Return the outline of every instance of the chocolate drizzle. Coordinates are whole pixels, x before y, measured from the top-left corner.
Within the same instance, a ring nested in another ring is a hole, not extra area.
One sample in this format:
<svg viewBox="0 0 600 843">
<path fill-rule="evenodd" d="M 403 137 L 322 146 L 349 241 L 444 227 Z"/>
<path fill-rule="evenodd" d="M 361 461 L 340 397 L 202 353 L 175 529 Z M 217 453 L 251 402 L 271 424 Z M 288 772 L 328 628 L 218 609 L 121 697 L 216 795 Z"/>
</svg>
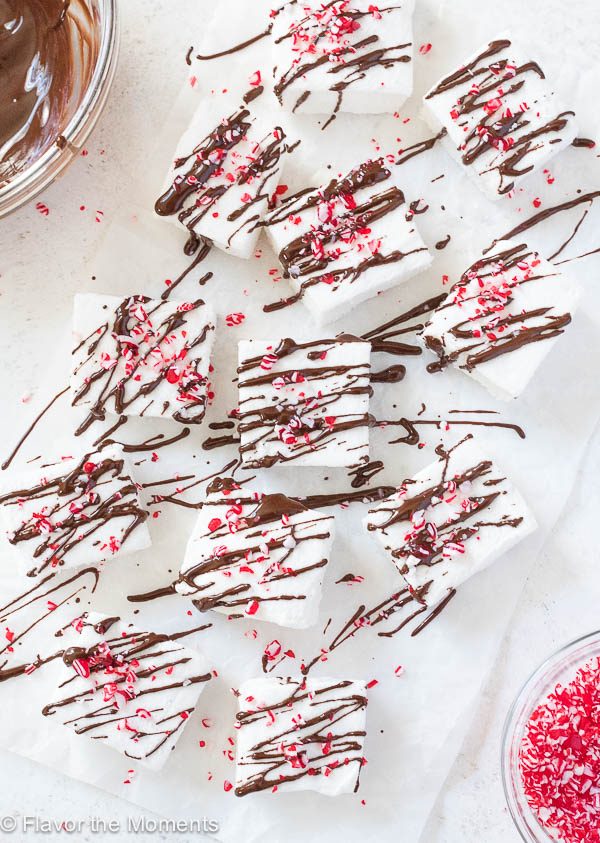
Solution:
<svg viewBox="0 0 600 843">
<path fill-rule="evenodd" d="M 385 244 L 370 236 L 372 224 L 398 209 L 406 202 L 403 192 L 393 185 L 377 192 L 374 188 L 391 178 L 391 173 L 382 158 L 365 162 L 340 179 L 333 179 L 322 189 L 309 188 L 285 198 L 279 207 L 266 218 L 261 225 L 268 227 L 278 226 L 291 218 L 301 219 L 301 215 L 310 209 L 317 209 L 317 219 L 310 229 L 291 240 L 278 254 L 286 278 L 291 278 L 299 290 L 292 296 L 265 306 L 263 311 L 270 312 L 282 309 L 302 299 L 309 288 L 326 283 L 333 294 L 342 286 L 355 283 L 371 269 L 400 262 L 411 254 L 428 251 L 423 245 L 405 252 L 395 249 L 385 252 Z M 347 265 L 348 252 L 357 252 L 357 262 Z M 371 191 L 366 197 L 354 198 L 359 191 Z"/>
<path fill-rule="evenodd" d="M 356 780 L 354 791 L 358 789 L 360 772 L 363 762 L 363 741 L 366 734 L 365 729 L 346 725 L 353 718 L 363 725 L 367 698 L 357 690 L 365 687 L 349 681 L 331 682 L 320 680 L 316 683 L 287 679 L 274 680 L 289 690 L 282 699 L 278 689 L 276 698 L 240 711 L 237 715 L 240 741 L 245 741 L 244 730 L 256 727 L 256 735 L 261 738 L 246 748 L 238 761 L 238 783 L 235 792 L 238 797 L 279 787 L 285 789 L 286 783 L 297 781 L 307 776 L 336 775 L 337 764 L 356 766 Z"/>
<path fill-rule="evenodd" d="M 371 392 L 369 354 L 350 350 L 353 344 L 363 344 L 360 339 L 349 335 L 341 335 L 334 340 L 298 343 L 291 339 L 284 339 L 267 356 L 271 364 L 266 364 L 264 355 L 242 359 L 238 368 L 240 401 L 238 430 L 241 438 L 240 454 L 246 467 L 265 468 L 299 459 L 327 449 L 335 442 L 336 448 L 359 450 L 353 464 L 359 463 L 366 444 L 365 434 L 369 415 L 364 411 Z M 329 363 L 327 357 L 345 345 L 349 346 L 349 364 Z M 342 434 L 351 431 L 359 432 L 358 440 L 347 437 Z M 287 357 L 297 355 L 295 365 L 286 366 Z M 284 389 L 279 385 L 290 384 Z"/>
<path fill-rule="evenodd" d="M 209 337 L 215 328 L 203 300 L 180 304 L 158 301 L 139 295 L 123 299 L 103 323 L 74 349 L 75 375 L 79 382 L 74 389 L 72 405 L 89 408 L 88 414 L 76 431 L 77 436 L 87 430 L 94 422 L 105 419 L 107 412 L 143 415 L 158 402 L 153 393 L 166 383 L 171 385 L 176 404 L 171 409 L 170 402 L 163 403 L 160 411 L 153 409 L 152 415 L 164 415 L 181 423 L 200 424 L 206 413 L 208 358 Z"/>
<path fill-rule="evenodd" d="M 70 552 L 77 552 L 82 542 L 91 541 L 94 547 L 94 535 L 111 522 L 115 522 L 115 542 L 117 534 L 121 538 L 111 552 L 107 547 L 106 556 L 125 545 L 129 536 L 149 517 L 139 504 L 137 489 L 130 476 L 125 473 L 124 460 L 89 452 L 66 473 L 51 472 L 33 486 L 11 491 L 0 496 L 0 506 L 21 509 L 22 502 L 38 504 L 35 511 L 22 520 L 22 524 L 9 533 L 10 544 L 32 543 L 32 549 L 27 552 L 36 563 L 27 576 L 38 576 L 48 568 L 68 564 Z M 99 552 L 94 548 L 95 556 Z"/>
<path fill-rule="evenodd" d="M 193 256 L 193 260 L 190 263 L 175 279 L 171 281 L 167 288 L 161 295 L 161 299 L 164 301 L 168 300 L 171 294 L 208 256 L 212 248 L 210 242 L 204 238 L 199 237 L 193 232 L 191 232 L 184 248 L 184 253 L 189 257 Z M 213 272 L 208 272 L 199 278 L 198 282 L 200 286 L 204 286 L 213 276 Z"/>
<path fill-rule="evenodd" d="M 217 487 L 204 504 L 211 509 L 200 534 L 195 535 L 189 546 L 175 587 L 176 591 L 192 598 L 195 606 L 200 612 L 215 609 L 225 611 L 232 617 L 237 617 L 250 607 L 260 620 L 263 608 L 280 602 L 293 603 L 306 600 L 307 591 L 315 588 L 315 573 L 327 565 L 329 559 L 323 555 L 331 540 L 332 518 L 309 510 L 298 501 L 281 494 L 263 495 L 256 503 L 256 495 L 237 491 L 235 481 L 221 478 Z M 224 496 L 221 492 L 226 487 L 229 493 Z M 323 574 L 317 574 L 318 583 Z M 303 612 L 311 612 L 308 606 Z"/>
<path fill-rule="evenodd" d="M 405 435 L 399 438 L 391 440 L 389 444 L 404 444 L 415 446 L 420 444 L 421 438 L 418 428 L 422 426 L 433 427 L 438 430 L 449 430 L 454 426 L 479 426 L 512 431 L 521 439 L 526 439 L 526 434 L 522 427 L 513 423 L 498 421 L 485 421 L 474 419 L 462 419 L 450 418 L 446 420 L 441 418 L 435 419 L 427 419 L 421 418 L 415 419 L 402 418 L 391 420 L 372 420 L 372 426 L 384 429 L 390 426 L 399 426 L 405 429 Z M 485 413 L 489 411 L 470 411 L 472 413 Z M 464 411 L 466 416 L 469 411 Z"/>
<path fill-rule="evenodd" d="M 544 73 L 536 62 L 530 61 L 520 64 L 513 62 L 510 55 L 511 40 L 501 39 L 491 42 L 479 55 L 442 80 L 426 96 L 427 101 L 457 88 L 460 92 L 448 118 L 466 132 L 458 150 L 465 166 L 477 165 L 480 174 L 496 171 L 498 175 L 497 193 L 504 195 L 515 187 L 515 179 L 533 171 L 536 153 L 546 145 L 562 141 L 561 132 L 568 127 L 574 112 L 563 112 L 536 126 L 528 106 L 521 108 L 527 97 L 527 77 L 532 74 L 544 80 Z M 532 115 L 537 107 L 532 105 Z"/>
<path fill-rule="evenodd" d="M 54 405 L 59 399 L 69 391 L 69 387 L 66 387 L 55 395 L 36 417 L 28 427 L 4 462 L 0 465 L 2 470 L 6 470 L 10 465 L 17 454 L 25 442 L 45 415 Z"/>
<path fill-rule="evenodd" d="M 539 272 L 539 257 L 523 243 L 516 243 L 484 256 L 469 268 L 452 288 L 446 300 L 437 307 L 436 316 L 449 312 L 456 313 L 457 321 L 440 334 L 435 317 L 424 331 L 423 338 L 426 346 L 440 358 L 427 366 L 429 372 L 439 372 L 451 362 L 470 373 L 478 366 L 531 344 L 555 338 L 572 322 L 570 313 L 555 312 L 552 306 L 540 307 L 526 310 L 514 299 L 519 288 L 529 284 L 542 282 L 553 274 Z M 448 347 L 451 338 L 452 346 Z"/>
<path fill-rule="evenodd" d="M 484 250 L 484 254 L 487 254 L 494 249 L 499 242 L 513 239 L 519 237 L 527 231 L 532 228 L 557 214 L 563 213 L 587 203 L 591 204 L 600 197 L 600 190 L 598 190 L 579 195 L 571 199 L 566 200 L 553 206 L 548 206 L 517 225 L 507 233 L 494 241 L 488 248 Z M 557 256 L 573 238 L 576 234 L 582 221 L 580 219 L 574 231 L 553 256 L 550 260 Z"/>
<path fill-rule="evenodd" d="M 174 164 L 174 178 L 171 184 L 155 203 L 155 211 L 160 216 L 177 216 L 180 222 L 193 232 L 199 233 L 204 219 L 208 214 L 217 215 L 219 202 L 233 190 L 241 192 L 239 204 L 227 214 L 226 221 L 231 224 L 231 232 L 226 244 L 230 248 L 238 234 L 251 232 L 260 221 L 270 202 L 273 177 L 279 172 L 282 156 L 296 148 L 287 144 L 285 132 L 278 126 L 261 139 L 250 138 L 256 120 L 249 106 L 264 91 L 260 85 L 246 93 L 242 106 L 192 148 L 178 157 Z"/>
<path fill-rule="evenodd" d="M 208 61 L 231 55 L 241 51 L 270 35 L 272 28 L 272 23 L 265 30 L 254 36 L 242 42 L 231 47 L 227 48 L 222 51 L 211 54 L 200 54 L 196 55 L 196 59 L 202 61 Z"/>
<path fill-rule="evenodd" d="M 82 630 L 74 645 L 60 651 L 68 675 L 59 688 L 72 690 L 67 695 L 47 704 L 41 712 L 46 716 L 56 716 L 78 734 L 121 746 L 125 756 L 136 759 L 148 759 L 165 746 L 173 745 L 193 708 L 198 694 L 192 686 L 202 685 L 212 679 L 212 673 L 199 669 L 199 660 L 195 653 L 179 645 L 177 640 L 207 628 L 203 626 L 170 635 L 139 631 L 122 623 L 119 618 L 102 618 L 96 623 L 85 614 L 81 619 Z"/>
<path fill-rule="evenodd" d="M 363 18 L 372 16 L 372 9 L 358 9 L 346 1 L 326 0 L 318 12 L 302 7 L 296 0 L 292 0 L 283 8 L 288 9 L 298 8 L 298 12 L 290 23 L 280 34 L 276 28 L 273 33 L 275 45 L 293 44 L 295 49 L 290 48 L 290 65 L 282 70 L 276 68 L 274 90 L 281 104 L 287 91 L 293 86 L 307 84 L 306 89 L 296 96 L 292 111 L 297 111 L 311 96 L 311 72 L 324 72 L 330 79 L 329 90 L 335 97 L 335 107 L 322 129 L 327 128 L 343 108 L 344 95 L 349 88 L 367 77 L 373 68 L 393 69 L 396 65 L 411 62 L 411 42 L 384 46 L 379 34 L 364 36 L 360 23 Z M 377 7 L 382 33 L 388 24 L 386 18 L 401 6 Z M 298 53 L 298 44 L 306 46 Z"/>
<path fill-rule="evenodd" d="M 421 604 L 408 588 L 402 588 L 370 607 L 362 603 L 341 626 L 339 630 L 326 647 L 322 648 L 314 657 L 304 659 L 301 666 L 302 675 L 307 676 L 318 663 L 322 661 L 325 654 L 329 655 L 367 629 L 375 629 L 400 613 L 403 619 L 394 626 L 377 631 L 378 637 L 391 638 L 410 626 L 414 620 L 423 618 L 410 632 L 411 637 L 416 637 L 442 613 L 456 593 L 453 588 L 433 609 Z M 267 665 L 263 665 L 264 672 L 269 672 Z"/>
</svg>

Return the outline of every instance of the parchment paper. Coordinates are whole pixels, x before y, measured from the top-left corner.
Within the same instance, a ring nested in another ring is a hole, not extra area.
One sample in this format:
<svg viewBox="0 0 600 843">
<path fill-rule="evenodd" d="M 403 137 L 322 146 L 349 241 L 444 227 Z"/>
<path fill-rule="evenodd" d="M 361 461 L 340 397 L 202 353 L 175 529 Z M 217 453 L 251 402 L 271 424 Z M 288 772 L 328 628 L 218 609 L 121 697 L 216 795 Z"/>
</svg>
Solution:
<svg viewBox="0 0 600 843">
<path fill-rule="evenodd" d="M 330 799 L 313 794 L 260 794 L 240 800 L 224 789 L 224 780 L 232 781 L 235 699 L 230 690 L 261 671 L 262 650 L 274 639 L 295 653 L 276 668 L 281 675 L 298 673 L 300 663 L 320 653 L 360 605 L 372 608 L 400 587 L 396 570 L 359 526 L 367 506 L 336 507 L 337 537 L 326 579 L 319 623 L 311 631 L 291 632 L 271 625 L 197 613 L 179 596 L 134 606 L 125 597 L 163 585 L 176 575 L 195 512 L 163 503 L 151 507 L 152 550 L 105 565 L 96 592 L 50 613 L 9 659 L 52 650 L 51 631 L 87 606 L 131 618 L 139 626 L 166 631 L 193 627 L 208 619 L 213 627 L 187 640 L 205 653 L 218 674 L 206 690 L 170 761 L 160 774 L 149 773 L 108 748 L 74 735 L 38 714 L 55 681 L 53 666 L 4 685 L 0 744 L 170 818 L 210 817 L 220 822 L 219 840 L 233 841 L 330 839 L 416 841 L 462 739 L 472 710 L 531 565 L 569 495 L 581 455 L 600 413 L 597 374 L 600 361 L 598 257 L 570 260 L 599 246 L 597 201 L 553 217 L 529 231 L 529 242 L 549 258 L 569 237 L 585 209 L 590 211 L 559 260 L 585 287 L 580 311 L 524 396 L 511 404 L 499 403 L 461 373 L 426 374 L 427 354 L 407 361 L 407 378 L 395 385 L 376 385 L 371 411 L 377 419 L 446 420 L 479 420 L 482 416 L 449 411 L 497 410 L 499 421 L 522 426 L 527 436 L 523 441 L 514 430 L 450 425 L 420 427 L 423 447 L 389 443 L 405 433 L 397 427 L 372 430 L 372 459 L 385 459 L 386 467 L 371 485 L 395 485 L 430 462 L 440 439 L 451 442 L 471 431 L 505 470 L 531 505 L 541 528 L 489 571 L 467 583 L 441 616 L 415 639 L 408 629 L 388 638 L 377 634 L 396 627 L 399 615 L 372 629 L 364 628 L 313 669 L 321 675 L 378 680 L 370 692 L 366 757 L 359 794 Z M 421 92 L 515 15 L 523 39 L 535 32 L 536 50 L 559 92 L 582 116 L 581 133 L 589 136 L 594 126 L 584 123 L 590 57 L 575 54 L 575 34 L 566 26 L 560 36 L 574 47 L 568 63 L 549 48 L 555 16 L 542 20 L 515 2 L 504 4 L 501 22 L 466 0 L 450 4 L 429 2 L 417 4 L 415 44 L 433 43 L 432 51 L 415 59 L 415 95 L 397 117 L 339 117 L 325 133 L 311 117 L 286 121 L 287 130 L 303 138 L 299 153 L 283 180 L 293 189 L 329 163 L 340 170 L 381 152 L 392 155 L 431 134 L 418 118 Z M 429 272 L 366 304 L 327 332 L 366 332 L 442 289 L 441 276 L 455 277 L 472 263 L 483 246 L 535 212 L 534 197 L 547 207 L 600 185 L 595 151 L 570 148 L 551 163 L 552 183 L 540 172 L 512 200 L 487 202 L 441 149 L 436 148 L 393 170 L 409 201 L 420 198 L 430 209 L 416 220 L 436 259 Z M 192 67 L 186 74 L 198 76 L 193 88 L 187 81 L 171 115 L 156 115 L 163 130 L 151 159 L 141 161 L 136 199 L 109 231 L 100 252 L 89 260 L 96 280 L 86 290 L 124 295 L 141 292 L 157 297 L 187 264 L 181 251 L 185 237 L 175 227 L 153 217 L 151 210 L 178 136 L 200 98 L 207 98 L 220 116 L 232 111 L 255 69 L 269 76 L 265 42 L 233 57 Z M 202 450 L 210 421 L 221 421 L 237 403 L 234 379 L 237 340 L 244 338 L 316 337 L 302 304 L 271 316 L 262 313 L 262 305 L 290 292 L 285 281 L 273 281 L 275 258 L 263 239 L 260 257 L 246 263 L 216 252 L 179 286 L 173 298 L 198 297 L 198 277 L 211 269 L 215 277 L 199 292 L 216 307 L 220 320 L 215 357 L 215 400 L 204 426 L 182 442 L 160 451 L 155 463 L 146 452 L 135 456 L 141 484 L 180 475 L 209 476 L 235 457 L 235 449 Z M 259 473 L 252 487 L 298 495 L 351 490 L 346 471 L 278 468 Z M 15 463 L 73 452 L 74 416 L 66 399 L 59 401 L 27 442 Z M 240 2 L 220 3 L 203 47 L 212 52 L 258 32 L 266 2 Z M 123 429 L 123 441 L 140 442 L 157 433 L 172 435 L 178 431 L 166 421 L 134 420 Z M 11 550 L 4 545 L 0 605 L 32 585 L 17 579 Z M 68 382 L 70 326 L 65 325 L 65 343 L 52 367 L 47 398 Z M 33 622 L 30 607 L 0 623 L 18 633 Z M 11 442 L 17 428 L 12 410 L 2 427 Z M 224 315 L 245 312 L 243 325 L 226 327 Z M 348 572 L 365 578 L 359 585 L 335 584 Z M 185 500 L 201 501 L 202 483 L 185 494 Z M 450 233 L 451 243 L 439 252 L 434 245 Z M 148 495 L 174 489 L 174 485 L 147 489 Z M 375 369 L 397 361 L 380 357 Z M 87 442 L 102 432 L 91 429 Z"/>
</svg>

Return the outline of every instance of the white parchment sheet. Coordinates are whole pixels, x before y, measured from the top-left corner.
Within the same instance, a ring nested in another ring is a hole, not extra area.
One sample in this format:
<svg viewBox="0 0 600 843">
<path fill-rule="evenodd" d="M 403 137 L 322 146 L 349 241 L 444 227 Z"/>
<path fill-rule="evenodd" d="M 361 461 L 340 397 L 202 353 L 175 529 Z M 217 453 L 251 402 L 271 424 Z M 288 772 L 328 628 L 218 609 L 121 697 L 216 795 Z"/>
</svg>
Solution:
<svg viewBox="0 0 600 843">
<path fill-rule="evenodd" d="M 584 287 L 580 311 L 523 397 L 509 404 L 498 402 L 460 372 L 427 375 L 428 354 L 406 359 L 407 375 L 400 384 L 376 384 L 371 411 L 378 420 L 420 420 L 421 447 L 390 443 L 406 433 L 401 427 L 373 428 L 371 458 L 387 465 L 370 485 L 396 485 L 432 461 L 436 444 L 472 433 L 524 494 L 541 528 L 491 569 L 465 585 L 444 613 L 416 638 L 409 627 L 391 638 L 378 634 L 396 628 L 402 616 L 359 632 L 314 667 L 315 674 L 377 680 L 370 691 L 365 766 L 358 795 L 330 799 L 314 794 L 259 794 L 240 799 L 224 789 L 224 780 L 232 781 L 235 699 L 230 690 L 260 672 L 264 647 L 276 638 L 292 654 L 276 670 L 281 675 L 297 673 L 301 662 L 320 654 L 361 605 L 371 609 L 400 588 L 396 570 L 360 526 L 367 504 L 336 507 L 337 536 L 327 573 L 319 622 L 313 629 L 297 632 L 250 620 L 230 621 L 218 614 L 200 615 L 180 596 L 133 605 L 126 596 L 165 585 L 175 576 L 195 517 L 194 510 L 151 501 L 152 493 L 172 494 L 178 483 L 145 489 L 151 509 L 152 550 L 105 564 L 95 593 L 90 574 L 68 583 L 58 578 L 19 611 L 10 601 L 33 585 L 17 578 L 11 548 L 1 547 L 0 624 L 21 636 L 13 654 L 0 648 L 6 666 L 54 651 L 53 630 L 88 607 L 130 618 L 140 627 L 174 632 L 210 621 L 211 629 L 190 636 L 187 644 L 203 651 L 216 671 L 170 760 L 158 775 L 102 746 L 75 735 L 39 714 L 54 684 L 53 666 L 2 685 L 1 745 L 171 818 L 209 817 L 219 821 L 221 841 L 298 841 L 322 839 L 417 841 L 434 799 L 461 744 L 477 694 L 486 678 L 532 562 L 559 517 L 573 486 L 579 461 L 600 414 L 597 374 L 600 363 L 598 256 L 578 257 L 599 247 L 600 204 L 593 200 L 532 227 L 526 236 L 548 258 L 571 236 L 584 211 L 588 212 L 568 246 L 554 259 Z M 498 7 L 460 1 L 416 3 L 415 95 L 396 117 L 340 117 L 323 133 L 314 118 L 285 120 L 287 131 L 303 140 L 282 181 L 300 187 L 329 164 L 337 171 L 379 154 L 394 154 L 431 134 L 418 117 L 421 96 L 434 80 L 513 20 L 510 33 L 531 44 L 561 96 L 580 116 L 580 135 L 593 136 L 595 115 L 585 106 L 595 70 L 568 21 L 555 33 L 556 16 L 541 17 L 515 0 Z M 430 208 L 416 220 L 436 260 L 427 273 L 361 307 L 326 333 L 365 333 L 442 290 L 442 275 L 456 278 L 491 241 L 536 212 L 532 200 L 541 199 L 541 210 L 600 187 L 596 151 L 571 148 L 550 163 L 551 179 L 541 172 L 511 199 L 488 203 L 442 149 L 435 148 L 392 170 L 408 201 L 419 199 Z M 202 100 L 218 117 L 232 112 L 255 69 L 269 79 L 266 41 L 235 56 L 186 68 L 185 88 L 171 115 L 157 115 L 157 140 L 153 154 L 141 161 L 132 204 L 108 231 L 102 247 L 88 265 L 95 280 L 85 291 L 158 296 L 189 262 L 181 253 L 185 237 L 175 226 L 154 217 L 151 210 L 177 139 L 194 107 Z M 215 397 L 204 426 L 176 445 L 157 450 L 157 462 L 147 452 L 133 455 L 140 483 L 149 484 L 180 474 L 200 479 L 218 471 L 237 454 L 234 447 L 203 450 L 209 422 L 222 421 L 236 404 L 235 374 L 238 339 L 317 338 L 302 303 L 274 314 L 264 314 L 261 306 L 291 292 L 284 280 L 274 281 L 275 257 L 262 239 L 262 257 L 243 262 L 214 251 L 176 290 L 173 299 L 205 297 L 219 313 L 214 376 Z M 260 31 L 268 2 L 219 3 L 213 22 L 190 26 L 191 43 L 204 30 L 205 42 L 194 47 L 213 52 Z M 280 468 L 259 472 L 250 487 L 297 496 L 352 490 L 344 470 Z M 40 455 L 42 461 L 73 452 L 76 417 L 65 397 L 44 417 L 15 460 L 15 468 Z M 118 431 L 117 438 L 131 443 L 178 432 L 170 422 L 137 420 Z M 65 325 L 65 347 L 57 351 L 45 401 L 68 382 L 70 326 Z M 2 422 L 10 442 L 36 413 L 31 407 Z M 475 410 L 496 411 L 486 419 L 523 428 L 524 440 L 512 427 L 482 427 L 456 423 L 482 420 Z M 223 317 L 235 311 L 246 314 L 243 324 L 228 328 Z M 201 502 L 204 483 L 183 494 L 185 501 Z M 360 584 L 337 583 L 348 572 L 364 578 Z M 215 276 L 201 289 L 197 279 L 210 269 Z M 398 361 L 377 355 L 374 370 Z M 452 241 L 443 251 L 434 247 L 449 234 Z M 92 428 L 80 447 L 103 432 Z M 434 45 L 425 56 L 417 51 L 422 42 Z M 47 612 L 49 598 L 59 608 Z"/>
</svg>

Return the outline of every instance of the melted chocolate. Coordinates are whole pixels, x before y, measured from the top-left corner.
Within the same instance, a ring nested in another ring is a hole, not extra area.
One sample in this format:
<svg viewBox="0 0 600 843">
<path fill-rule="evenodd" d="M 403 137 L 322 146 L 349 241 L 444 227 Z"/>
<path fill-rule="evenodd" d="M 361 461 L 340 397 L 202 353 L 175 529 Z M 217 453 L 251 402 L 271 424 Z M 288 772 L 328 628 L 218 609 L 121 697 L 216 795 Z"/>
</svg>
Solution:
<svg viewBox="0 0 600 843">
<path fill-rule="evenodd" d="M 84 0 L 1 0 L 0 5 L 0 185 L 36 160 L 55 143 L 61 148 L 62 134 L 91 80 L 100 46 L 99 30 L 89 3 Z"/>
</svg>

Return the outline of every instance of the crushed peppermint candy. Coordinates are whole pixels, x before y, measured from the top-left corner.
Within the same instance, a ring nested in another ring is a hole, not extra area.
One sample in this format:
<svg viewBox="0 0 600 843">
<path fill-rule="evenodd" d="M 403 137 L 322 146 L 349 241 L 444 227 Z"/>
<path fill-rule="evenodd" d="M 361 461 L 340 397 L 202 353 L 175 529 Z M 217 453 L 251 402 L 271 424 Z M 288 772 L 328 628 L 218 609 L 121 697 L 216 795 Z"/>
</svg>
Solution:
<svg viewBox="0 0 600 843">
<path fill-rule="evenodd" d="M 596 658 L 579 669 L 573 680 L 566 686 L 557 685 L 554 691 L 535 710 L 529 719 L 519 753 L 519 766 L 527 802 L 540 823 L 554 837 L 568 843 L 598 843 L 600 839 L 600 658 Z"/>
</svg>

